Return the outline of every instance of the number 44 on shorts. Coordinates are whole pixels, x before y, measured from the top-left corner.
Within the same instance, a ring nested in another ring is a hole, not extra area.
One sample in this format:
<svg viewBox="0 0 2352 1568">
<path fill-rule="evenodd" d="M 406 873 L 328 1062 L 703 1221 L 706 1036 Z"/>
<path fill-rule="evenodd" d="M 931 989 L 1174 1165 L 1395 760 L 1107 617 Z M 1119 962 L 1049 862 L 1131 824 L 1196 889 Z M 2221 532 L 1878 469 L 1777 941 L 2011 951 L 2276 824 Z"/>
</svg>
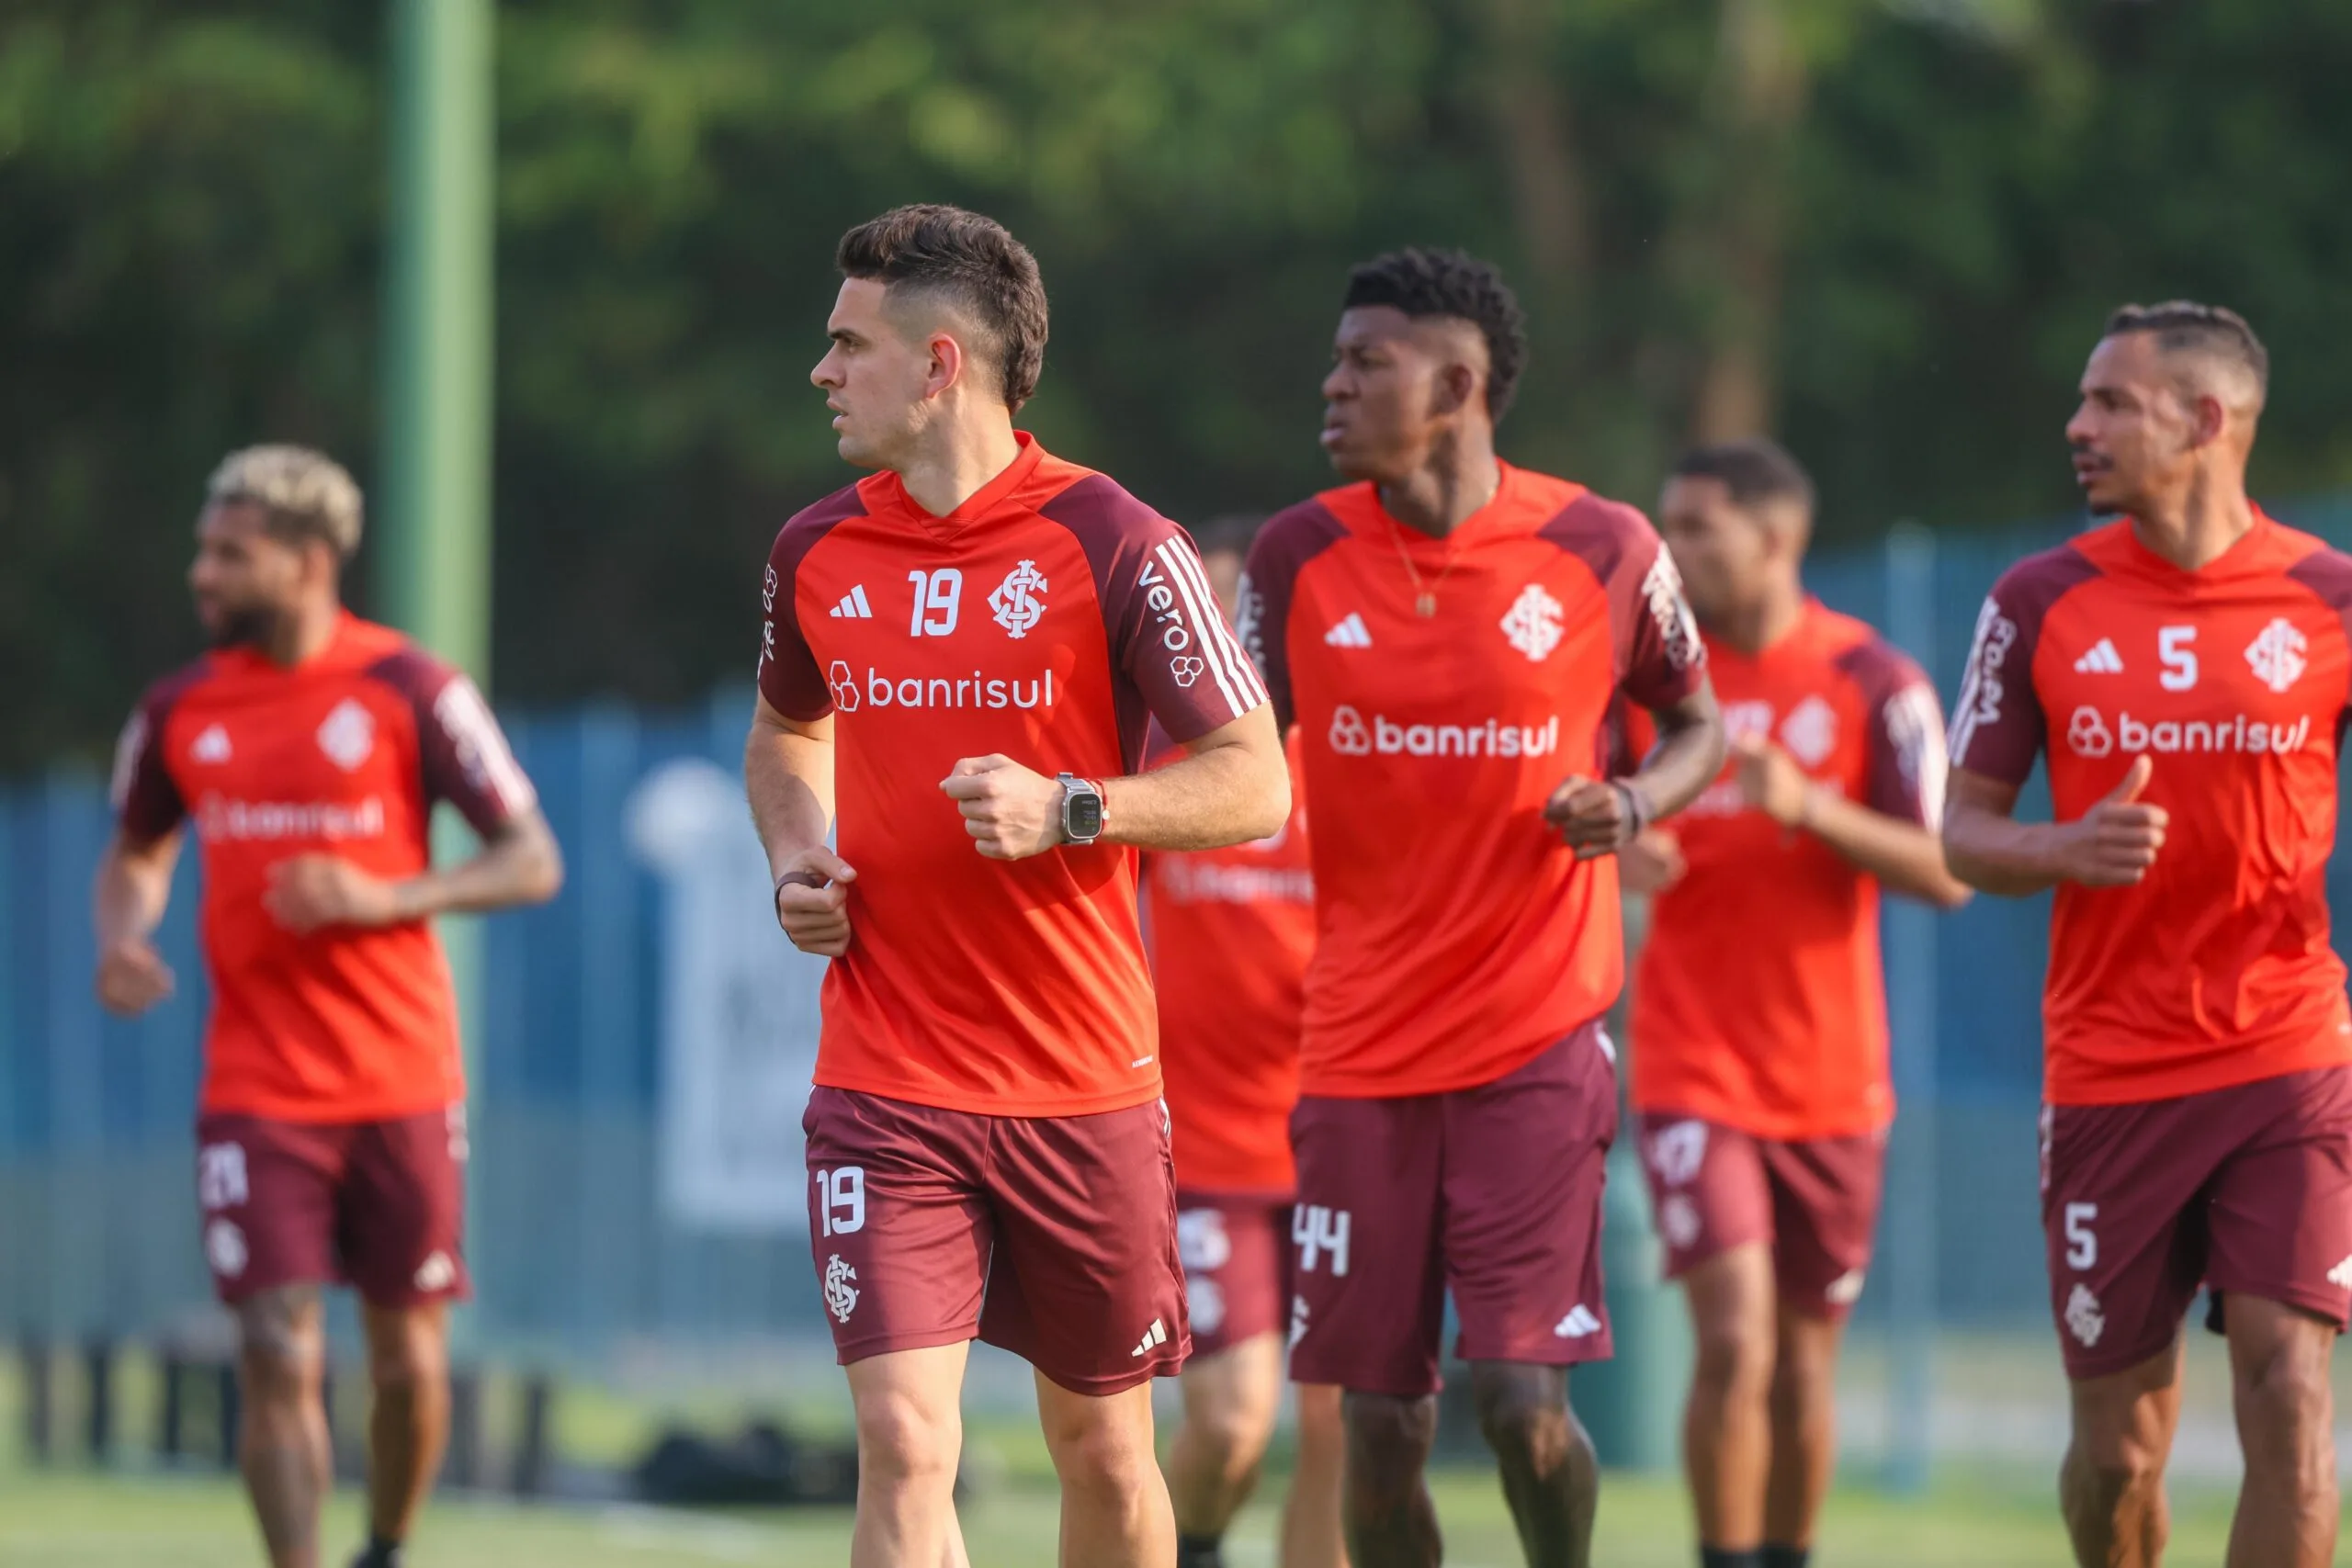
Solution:
<svg viewBox="0 0 2352 1568">
<path fill-rule="evenodd" d="M 1293 1208 L 1292 1238 L 1299 1249 L 1298 1268 L 1302 1273 L 1314 1273 L 1320 1260 L 1328 1257 L 1331 1275 L 1342 1279 L 1348 1272 L 1351 1214 L 1346 1210 L 1333 1210 L 1325 1206 L 1301 1204 Z"/>
</svg>

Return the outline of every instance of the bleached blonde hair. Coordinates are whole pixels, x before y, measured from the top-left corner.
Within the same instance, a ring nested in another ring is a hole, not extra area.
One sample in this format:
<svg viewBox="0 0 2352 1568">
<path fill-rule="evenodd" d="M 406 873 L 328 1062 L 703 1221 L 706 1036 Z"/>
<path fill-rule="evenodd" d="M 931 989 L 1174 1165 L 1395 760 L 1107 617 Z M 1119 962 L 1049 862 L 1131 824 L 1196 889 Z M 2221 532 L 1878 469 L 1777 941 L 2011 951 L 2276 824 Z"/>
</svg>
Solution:
<svg viewBox="0 0 2352 1568">
<path fill-rule="evenodd" d="M 284 538 L 322 540 L 346 561 L 356 553 L 361 539 L 364 513 L 362 492 L 346 469 L 322 452 L 293 445 L 258 445 L 232 452 L 217 466 L 207 485 L 208 504 L 254 504 L 266 511 L 271 529 Z"/>
</svg>

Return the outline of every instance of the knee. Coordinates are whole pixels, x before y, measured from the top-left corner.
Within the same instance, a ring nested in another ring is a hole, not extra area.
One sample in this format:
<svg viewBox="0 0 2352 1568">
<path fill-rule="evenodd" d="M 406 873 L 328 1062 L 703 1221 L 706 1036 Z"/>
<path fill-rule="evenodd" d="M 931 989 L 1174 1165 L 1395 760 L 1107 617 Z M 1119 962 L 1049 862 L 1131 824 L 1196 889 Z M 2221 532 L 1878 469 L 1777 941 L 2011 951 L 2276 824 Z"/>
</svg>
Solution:
<svg viewBox="0 0 2352 1568">
<path fill-rule="evenodd" d="M 1482 1379 L 1474 1391 L 1480 1428 L 1488 1445 L 1507 1466 L 1546 1472 L 1556 1466 L 1571 1443 L 1574 1430 L 1566 1405 L 1564 1381 L 1558 1375 L 1533 1369 L 1514 1369 L 1510 1375 Z"/>
<path fill-rule="evenodd" d="M 913 1398 L 893 1393 L 861 1399 L 854 1415 L 861 1476 L 904 1486 L 945 1478 L 951 1483 L 961 1453 L 960 1416 L 953 1406 L 943 1412 L 930 1410 Z"/>
<path fill-rule="evenodd" d="M 401 1334 L 393 1342 L 370 1348 L 369 1372 L 372 1387 L 379 1397 L 413 1397 L 420 1392 L 440 1387 L 447 1379 L 447 1351 L 437 1341 L 418 1334 Z"/>
<path fill-rule="evenodd" d="M 1703 1395 L 1717 1400 L 1761 1400 L 1774 1388 L 1776 1359 L 1770 1337 L 1740 1324 L 1708 1325 L 1699 1333 L 1695 1348 L 1694 1388 Z"/>
<path fill-rule="evenodd" d="M 2095 1414 L 2088 1419 L 2078 1414 L 2071 1445 L 2070 1466 L 2083 1481 L 2087 1482 L 2102 1503 L 2109 1505 L 2123 1498 L 2162 1487 L 2166 1447 L 2161 1435 L 2132 1416 L 2120 1413 L 2105 1419 Z"/>
<path fill-rule="evenodd" d="M 1351 1393 L 1345 1398 L 1343 1408 L 1346 1446 L 1346 1467 L 1351 1483 L 1379 1492 L 1415 1482 L 1435 1439 L 1438 1404 L 1434 1396 L 1419 1399 Z"/>
<path fill-rule="evenodd" d="M 2332 1426 L 2332 1393 L 2324 1359 L 2300 1353 L 2300 1347 L 2282 1347 L 2238 1369 L 2233 1393 L 2248 1445 L 2265 1444 L 2274 1449 L 2303 1450 L 2328 1440 Z"/>
<path fill-rule="evenodd" d="M 279 1321 L 247 1323 L 240 1336 L 240 1371 L 245 1398 L 263 1404 L 315 1395 L 323 1382 L 323 1348 L 295 1326 Z"/>
<path fill-rule="evenodd" d="M 1065 1490 L 1081 1491 L 1100 1496 L 1127 1496 L 1154 1483 L 1159 1472 L 1148 1428 L 1138 1435 L 1125 1422 L 1111 1419 L 1067 1422 L 1046 1435 L 1057 1472 Z"/>
<path fill-rule="evenodd" d="M 1255 1466 L 1272 1438 L 1272 1412 L 1236 1402 L 1186 1413 L 1185 1425 L 1193 1440 L 1227 1473 L 1240 1473 Z"/>
</svg>

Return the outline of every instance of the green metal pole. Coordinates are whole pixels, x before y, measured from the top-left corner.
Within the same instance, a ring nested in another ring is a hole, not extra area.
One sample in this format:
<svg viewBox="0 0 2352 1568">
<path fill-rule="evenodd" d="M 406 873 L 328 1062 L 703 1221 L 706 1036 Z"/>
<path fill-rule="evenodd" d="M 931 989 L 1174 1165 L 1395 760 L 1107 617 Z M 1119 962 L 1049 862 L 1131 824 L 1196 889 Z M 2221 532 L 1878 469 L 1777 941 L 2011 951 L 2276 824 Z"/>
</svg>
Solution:
<svg viewBox="0 0 2352 1568">
<path fill-rule="evenodd" d="M 491 412 L 492 388 L 493 0 L 391 0 L 389 203 L 382 346 L 382 426 L 377 503 L 380 597 L 389 619 L 424 647 L 489 686 L 492 588 Z M 440 922 L 456 990 L 469 1080 L 479 1081 L 483 966 L 480 927 L 469 918 Z M 469 833 L 453 813 L 444 811 L 435 826 L 435 860 L 446 862 L 470 852 Z"/>
</svg>

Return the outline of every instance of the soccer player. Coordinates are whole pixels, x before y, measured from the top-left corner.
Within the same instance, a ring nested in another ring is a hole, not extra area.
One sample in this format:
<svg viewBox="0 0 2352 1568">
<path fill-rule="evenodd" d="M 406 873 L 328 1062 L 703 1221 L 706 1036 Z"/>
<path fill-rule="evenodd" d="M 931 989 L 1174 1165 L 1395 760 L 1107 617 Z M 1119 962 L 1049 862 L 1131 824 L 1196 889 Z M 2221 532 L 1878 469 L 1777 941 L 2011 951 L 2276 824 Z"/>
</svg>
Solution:
<svg viewBox="0 0 2352 1568">
<path fill-rule="evenodd" d="M 1624 857 L 1628 888 L 1657 895 L 1633 988 L 1633 1100 L 1669 1274 L 1684 1285 L 1698 1353 L 1685 1414 L 1684 1449 L 1705 1568 L 1802 1568 L 1836 1457 L 1834 1369 L 1844 1322 L 1863 1284 L 1879 1201 L 1883 1140 L 1894 1112 L 1879 929 L 1881 886 L 1951 908 L 1968 895 L 1946 869 L 1939 839 L 1945 766 L 1942 713 L 1926 675 L 1863 623 L 1831 612 L 1804 592 L 1800 568 L 1813 524 L 1814 487 L 1801 466 L 1775 443 L 1757 439 L 1697 449 L 1679 460 L 1659 500 L 1659 524 L 1700 624 L 1733 758 L 1720 779 L 1669 829 L 1650 829 Z"/>
<path fill-rule="evenodd" d="M 1442 1545 L 1423 1472 L 1435 1430 L 1442 1300 L 1452 1288 L 1476 1404 L 1528 1561 L 1543 1568 L 1587 1562 L 1598 1480 L 1589 1441 L 1567 1407 L 1566 1367 L 1610 1353 L 1599 1244 L 1604 1155 L 1618 1121 L 1613 1051 L 1599 1022 L 1623 985 L 1616 850 L 1699 794 L 1722 764 L 1723 739 L 1697 635 L 1670 558 L 1637 510 L 1499 460 L 1493 441 L 1525 356 L 1521 311 L 1495 270 L 1464 254 L 1409 248 L 1356 267 L 1343 298 L 1320 441 L 1346 484 L 1278 514 L 1252 547 L 1240 618 L 1281 717 L 1303 729 L 1319 940 L 1306 979 L 1301 1100 L 1292 1126 L 1299 1168 L 1292 1376 L 1346 1389 L 1345 1519 L 1350 1554 L 1365 1568 L 1437 1563 Z M 1620 690 L 1658 715 L 1663 741 L 1630 777 L 1606 777 L 1609 707 Z"/>
<path fill-rule="evenodd" d="M 1286 767 L 1262 686 L 1223 620 L 1187 536 L 1104 477 L 1051 457 L 1012 420 L 1036 385 L 1047 333 L 1046 299 L 1033 255 L 993 220 L 952 208 L 919 205 L 890 211 L 843 236 L 831 349 L 815 369 L 846 460 L 876 472 L 796 515 L 777 536 L 764 586 L 766 618 L 745 779 L 776 883 L 776 915 L 797 946 L 831 957 L 808 1139 L 813 1261 L 856 1410 L 861 1488 L 851 1562 L 859 1568 L 960 1561 L 952 1502 L 964 1364 L 976 1334 L 1033 1363 L 1045 1437 L 1062 1483 L 1062 1561 L 1074 1564 L 1173 1564 L 1174 1525 L 1154 1452 L 1148 1379 L 1176 1371 L 1188 1341 L 1153 999 L 1138 924 L 1135 849 L 1207 849 L 1273 834 L 1290 812 Z M 1155 717 L 1188 755 L 1138 776 L 1147 723 Z"/>
<path fill-rule="evenodd" d="M 1288 1120 L 1296 1101 L 1304 976 L 1316 937 L 1298 733 L 1288 736 L 1294 801 L 1290 820 L 1272 838 L 1222 850 L 1148 856 L 1143 886 L 1178 1182 L 1178 1233 L 1194 1350 L 1182 1371 L 1183 1416 L 1170 1444 L 1167 1466 L 1179 1540 L 1179 1568 L 1219 1568 L 1222 1535 L 1252 1492 L 1283 1394 L 1294 1170 Z M 1345 1561 L 1339 1523 L 1340 1391 L 1326 1384 L 1298 1389 L 1298 1453 L 1283 1516 L 1281 1561 L 1286 1568 L 1337 1568 Z M 1223 517 L 1196 531 L 1204 570 L 1221 607 L 1231 615 L 1255 519 Z"/>
<path fill-rule="evenodd" d="M 2055 887 L 2045 1000 L 2041 1188 L 2052 1301 L 2072 1392 L 2072 1439 L 2060 1478 L 2064 1513 L 2078 1562 L 2130 1568 L 2160 1561 L 2168 1528 L 2162 1476 L 2181 1405 L 2182 1318 L 2201 1281 L 2212 1293 L 2209 1324 L 2226 1335 L 2245 1472 L 2227 1560 L 2232 1568 L 2322 1568 L 2333 1561 L 2338 1519 L 2329 1360 L 2352 1306 L 2352 1031 L 2324 895 L 2352 664 L 2352 559 L 2271 519 L 2247 498 L 2244 476 L 2267 394 L 2267 353 L 2244 320 L 2224 309 L 2177 302 L 2118 310 L 2089 357 L 2067 434 L 2086 501 L 2109 522 L 2008 570 L 1985 604 L 1953 718 L 1946 849 L 1953 872 L 1983 891 L 2013 897 Z M 2011 814 L 2038 753 L 2047 761 L 2053 820 L 2021 824 Z"/>
<path fill-rule="evenodd" d="M 361 541 L 362 495 L 346 472 L 325 456 L 295 446 L 257 446 L 232 453 L 214 471 L 199 519 L 189 585 L 212 651 L 148 691 L 122 734 L 113 783 L 118 828 L 96 872 L 97 995 L 110 1011 L 135 1016 L 172 994 L 175 978 L 153 947 L 186 829 L 192 827 L 202 863 L 202 940 L 213 995 L 197 1125 L 197 1186 L 206 1260 L 240 1330 L 240 1461 L 274 1568 L 315 1568 L 321 1506 L 331 1480 L 321 1286 L 347 1281 L 359 1292 L 374 1396 L 369 1430 L 369 1540 L 360 1568 L 394 1568 L 448 1436 L 447 1303 L 469 1291 L 460 1239 L 466 1144 L 458 1018 L 432 916 L 543 902 L 560 887 L 561 861 L 531 788 L 474 684 L 390 630 L 356 619 L 340 604 L 339 576 Z M 437 801 L 457 806 L 484 841 L 477 857 L 445 871 L 431 868 L 429 822 Z"/>
</svg>

